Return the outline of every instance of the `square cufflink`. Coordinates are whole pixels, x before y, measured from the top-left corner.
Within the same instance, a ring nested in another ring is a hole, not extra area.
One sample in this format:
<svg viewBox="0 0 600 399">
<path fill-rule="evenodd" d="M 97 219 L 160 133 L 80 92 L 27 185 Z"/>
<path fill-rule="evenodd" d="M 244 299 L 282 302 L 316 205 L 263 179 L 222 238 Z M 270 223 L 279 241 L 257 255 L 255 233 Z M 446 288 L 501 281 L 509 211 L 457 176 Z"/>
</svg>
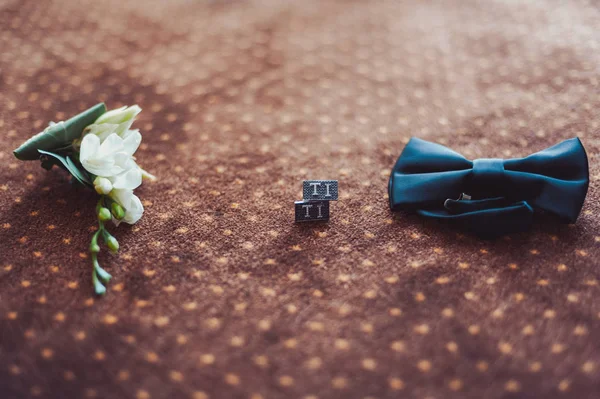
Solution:
<svg viewBox="0 0 600 399">
<path fill-rule="evenodd" d="M 338 200 L 338 180 L 308 180 L 303 182 L 303 201 L 295 201 L 295 222 L 303 222 L 328 221 L 330 214 L 329 201 L 334 201 Z"/>
<path fill-rule="evenodd" d="M 329 220 L 329 201 L 295 201 L 295 222 L 325 221 Z"/>
<path fill-rule="evenodd" d="M 303 182 L 303 200 L 313 200 L 336 201 L 338 200 L 338 180 L 308 180 Z"/>
</svg>

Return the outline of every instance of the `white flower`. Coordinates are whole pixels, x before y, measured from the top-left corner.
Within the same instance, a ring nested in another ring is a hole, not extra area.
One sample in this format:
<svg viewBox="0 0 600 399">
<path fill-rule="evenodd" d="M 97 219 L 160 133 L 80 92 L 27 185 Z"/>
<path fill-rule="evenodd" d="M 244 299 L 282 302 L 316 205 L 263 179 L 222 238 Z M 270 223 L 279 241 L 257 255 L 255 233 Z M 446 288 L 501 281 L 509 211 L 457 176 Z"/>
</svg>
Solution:
<svg viewBox="0 0 600 399">
<path fill-rule="evenodd" d="M 80 144 L 80 162 L 87 171 L 96 176 L 93 183 L 95 189 L 99 194 L 108 196 L 126 211 L 122 220 L 112 219 L 117 226 L 120 222 L 135 224 L 142 216 L 144 209 L 140 199 L 133 193 L 134 189 L 141 185 L 143 178 L 156 179 L 152 175 L 141 169 L 136 163 L 133 155 L 141 143 L 142 136 L 138 130 L 129 130 L 136 116 L 141 110 L 140 106 L 135 105 L 130 107 L 124 107 L 107 112 L 86 128 Z"/>
<path fill-rule="evenodd" d="M 80 161 L 86 170 L 96 176 L 109 178 L 111 185 L 115 184 L 113 177 L 119 176 L 134 168 L 139 168 L 134 160 L 133 155 L 141 143 L 141 135 L 138 130 L 129 130 L 136 117 L 142 109 L 137 105 L 129 107 L 124 107 L 107 112 L 98 117 L 94 123 L 86 127 L 83 138 L 76 142 L 80 150 Z M 100 193 L 110 192 L 110 187 L 107 181 L 99 179 L 95 189 Z M 127 175 L 130 180 L 133 175 Z M 131 185 L 130 181 L 127 186 Z"/>
<path fill-rule="evenodd" d="M 141 217 L 144 211 L 143 205 L 138 197 L 134 195 L 132 189 L 113 189 L 110 193 L 110 197 L 120 205 L 125 211 L 125 215 L 121 221 L 130 224 L 135 224 Z M 114 222 L 118 225 L 119 221 Z"/>
<path fill-rule="evenodd" d="M 80 161 L 83 167 L 89 172 L 94 175 L 104 177 L 111 177 L 116 176 L 132 168 L 137 167 L 133 158 L 133 155 L 141 143 L 141 134 L 137 131 L 133 131 L 125 140 L 115 133 L 111 133 L 105 140 L 101 142 L 100 138 L 94 134 L 86 134 L 83 138 L 80 148 Z"/>
</svg>

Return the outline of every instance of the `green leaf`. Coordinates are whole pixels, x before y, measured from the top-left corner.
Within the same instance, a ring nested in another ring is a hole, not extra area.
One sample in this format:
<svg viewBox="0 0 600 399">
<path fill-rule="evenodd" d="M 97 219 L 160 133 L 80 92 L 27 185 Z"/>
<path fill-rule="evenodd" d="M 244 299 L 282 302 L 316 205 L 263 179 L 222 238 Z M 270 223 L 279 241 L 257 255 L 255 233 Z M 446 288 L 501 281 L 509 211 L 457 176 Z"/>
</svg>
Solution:
<svg viewBox="0 0 600 399">
<path fill-rule="evenodd" d="M 19 160 L 37 160 L 39 157 L 38 150 L 53 151 L 55 152 L 70 145 L 72 141 L 80 137 L 85 127 L 95 122 L 97 118 L 106 112 L 106 107 L 104 103 L 100 103 L 63 122 L 48 126 L 43 132 L 36 134 L 12 152 Z"/>
<path fill-rule="evenodd" d="M 83 185 L 92 187 L 93 185 L 87 173 L 80 170 L 75 164 L 69 157 L 64 157 L 60 155 L 47 151 L 42 150 L 38 150 L 39 153 L 52 157 L 59 161 L 71 174 L 78 181 Z"/>
<path fill-rule="evenodd" d="M 93 184 L 90 176 L 87 171 L 80 169 L 67 155 L 66 159 L 68 166 L 69 170 L 79 181 L 83 181 L 88 184 L 88 185 L 93 186 Z"/>
<path fill-rule="evenodd" d="M 50 157 L 44 157 L 46 158 L 41 158 L 41 167 L 47 170 L 51 170 L 54 165 L 55 165 L 63 169 L 68 171 L 64 165 L 58 160 L 54 158 Z"/>
</svg>

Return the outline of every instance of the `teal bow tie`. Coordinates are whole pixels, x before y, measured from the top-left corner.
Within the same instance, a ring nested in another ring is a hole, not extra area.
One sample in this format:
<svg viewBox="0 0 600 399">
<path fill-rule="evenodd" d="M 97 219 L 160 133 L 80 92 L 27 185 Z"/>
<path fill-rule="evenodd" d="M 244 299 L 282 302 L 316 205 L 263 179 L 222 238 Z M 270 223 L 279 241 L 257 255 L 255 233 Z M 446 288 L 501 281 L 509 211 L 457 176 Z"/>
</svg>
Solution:
<svg viewBox="0 0 600 399">
<path fill-rule="evenodd" d="M 565 222 L 573 223 L 577 219 L 586 195 L 589 181 L 588 162 L 584 147 L 578 138 L 566 140 L 554 146 L 524 158 L 514 159 L 478 159 L 471 161 L 443 146 L 413 137 L 403 150 L 392 171 L 389 182 L 389 200 L 391 210 L 414 210 L 425 217 L 450 220 L 463 226 L 481 236 L 496 236 L 529 229 L 532 221 L 534 207 L 556 215 Z"/>
</svg>

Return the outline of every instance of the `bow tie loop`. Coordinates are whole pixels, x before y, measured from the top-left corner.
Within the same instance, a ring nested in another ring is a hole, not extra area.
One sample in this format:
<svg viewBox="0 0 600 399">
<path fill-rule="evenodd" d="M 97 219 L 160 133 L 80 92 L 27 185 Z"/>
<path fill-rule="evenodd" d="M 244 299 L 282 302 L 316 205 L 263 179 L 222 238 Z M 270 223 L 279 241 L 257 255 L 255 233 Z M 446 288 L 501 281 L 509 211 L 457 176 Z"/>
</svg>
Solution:
<svg viewBox="0 0 600 399">
<path fill-rule="evenodd" d="M 419 214 L 426 217 L 441 220 L 449 221 L 469 230 L 484 238 L 494 238 L 503 234 L 520 232 L 528 230 L 531 225 L 533 217 L 533 209 L 524 201 L 514 202 L 502 197 L 474 200 L 463 198 L 456 200 L 447 199 L 444 204 L 444 210 L 417 210 Z"/>
<path fill-rule="evenodd" d="M 492 196 L 498 193 L 498 188 L 504 185 L 505 172 L 504 167 L 504 162 L 502 159 L 494 158 L 483 158 L 474 160 L 471 175 L 471 193 L 468 194 L 479 196 L 478 193 L 482 193 L 487 196 L 487 195 Z"/>
</svg>

